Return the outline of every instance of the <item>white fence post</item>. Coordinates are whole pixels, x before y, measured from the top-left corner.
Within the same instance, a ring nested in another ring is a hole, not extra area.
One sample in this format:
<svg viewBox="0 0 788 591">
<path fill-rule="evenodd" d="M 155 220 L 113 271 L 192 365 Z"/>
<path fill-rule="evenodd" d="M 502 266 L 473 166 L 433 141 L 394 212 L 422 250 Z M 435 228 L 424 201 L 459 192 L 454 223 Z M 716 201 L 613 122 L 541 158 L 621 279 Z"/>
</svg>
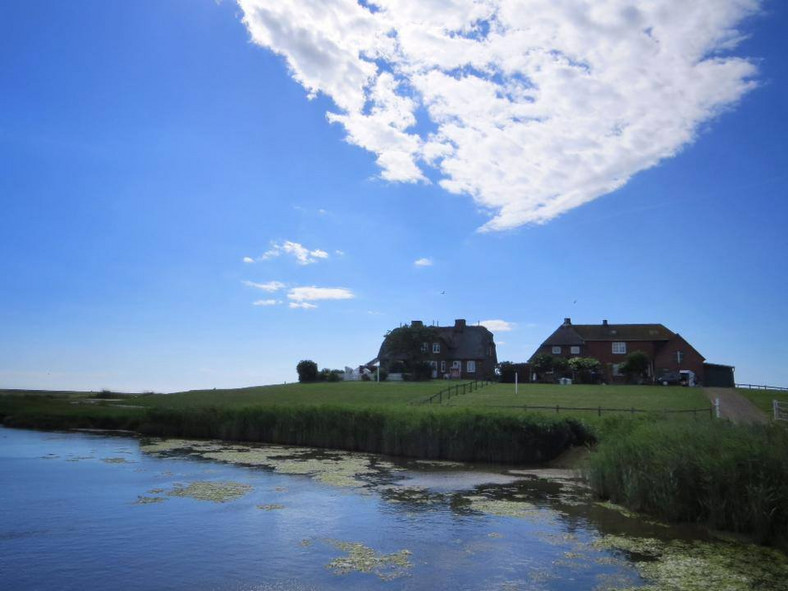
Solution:
<svg viewBox="0 0 788 591">
<path fill-rule="evenodd" d="M 720 400 L 719 398 L 715 398 L 714 404 L 715 410 L 715 417 L 719 419 L 720 417 Z"/>
</svg>

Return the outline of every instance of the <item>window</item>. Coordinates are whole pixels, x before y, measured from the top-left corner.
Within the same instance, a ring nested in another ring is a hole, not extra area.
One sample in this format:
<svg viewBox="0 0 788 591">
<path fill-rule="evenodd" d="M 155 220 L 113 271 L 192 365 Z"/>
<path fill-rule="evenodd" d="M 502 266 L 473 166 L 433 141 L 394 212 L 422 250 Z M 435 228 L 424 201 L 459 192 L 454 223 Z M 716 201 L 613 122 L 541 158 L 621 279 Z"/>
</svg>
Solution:
<svg viewBox="0 0 788 591">
<path fill-rule="evenodd" d="M 615 354 L 626 354 L 627 350 L 625 342 L 613 342 L 612 345 L 612 353 Z"/>
<path fill-rule="evenodd" d="M 475 369 L 476 369 L 474 360 L 471 360 L 467 361 L 467 372 L 470 373 L 475 373 Z"/>
<path fill-rule="evenodd" d="M 428 350 L 428 343 L 424 342 L 426 343 L 422 343 L 421 347 L 421 351 L 423 352 L 427 352 Z"/>
<path fill-rule="evenodd" d="M 621 376 L 622 374 L 620 371 L 620 365 L 622 364 L 612 364 L 612 375 L 615 376 Z"/>
<path fill-rule="evenodd" d="M 444 360 L 443 359 L 440 363 L 440 369 L 441 373 L 445 373 L 446 371 L 446 361 Z"/>
<path fill-rule="evenodd" d="M 552 354 L 559 355 L 557 354 L 561 354 L 562 351 L 560 346 L 553 346 L 552 349 Z"/>
<path fill-rule="evenodd" d="M 580 346 L 571 346 L 570 349 L 570 353 L 573 355 L 579 355 L 580 353 Z"/>
<path fill-rule="evenodd" d="M 684 353 L 680 351 L 677 351 L 676 353 L 677 363 L 680 364 L 681 364 L 684 359 Z"/>
<path fill-rule="evenodd" d="M 456 369 L 460 369 L 461 367 L 461 361 L 457 360 L 456 360 L 452 362 L 452 368 Z"/>
<path fill-rule="evenodd" d="M 436 354 L 439 353 L 440 353 L 440 344 L 438 343 L 433 343 L 432 346 L 432 353 Z"/>
</svg>

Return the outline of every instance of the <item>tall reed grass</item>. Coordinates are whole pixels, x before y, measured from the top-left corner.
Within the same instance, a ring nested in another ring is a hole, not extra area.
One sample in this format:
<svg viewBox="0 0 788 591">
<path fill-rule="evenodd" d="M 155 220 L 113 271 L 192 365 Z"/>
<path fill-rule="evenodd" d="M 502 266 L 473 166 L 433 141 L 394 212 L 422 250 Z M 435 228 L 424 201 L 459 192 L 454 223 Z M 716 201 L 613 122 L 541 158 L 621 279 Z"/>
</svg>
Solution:
<svg viewBox="0 0 788 591">
<path fill-rule="evenodd" d="M 710 423 L 622 422 L 606 425 L 604 438 L 590 460 L 590 481 L 595 493 L 635 510 L 649 513 L 670 521 L 704 523 L 715 528 L 751 534 L 760 542 L 785 546 L 788 541 L 788 430 L 776 425 L 743 427 L 720 421 Z"/>
<path fill-rule="evenodd" d="M 365 408 L 334 406 L 269 406 L 234 409 L 207 408 L 188 410 L 151 409 L 139 430 L 145 434 L 183 437 L 213 438 L 332 448 L 419 458 L 502 463 L 536 463 L 549 461 L 571 446 L 592 442 L 593 436 L 583 424 L 573 419 L 467 411 L 432 410 L 428 409 Z"/>
</svg>

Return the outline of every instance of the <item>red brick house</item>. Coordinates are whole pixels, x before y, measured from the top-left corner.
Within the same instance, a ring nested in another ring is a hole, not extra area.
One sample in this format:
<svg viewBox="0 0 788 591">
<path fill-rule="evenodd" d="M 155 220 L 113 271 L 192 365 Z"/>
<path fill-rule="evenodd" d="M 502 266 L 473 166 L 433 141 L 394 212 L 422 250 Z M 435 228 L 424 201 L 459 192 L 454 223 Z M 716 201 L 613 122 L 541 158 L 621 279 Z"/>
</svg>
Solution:
<svg viewBox="0 0 788 591">
<path fill-rule="evenodd" d="M 497 365 L 497 355 L 493 333 L 483 326 L 468 325 L 464 319 L 456 319 L 453 326 L 433 326 L 436 336 L 433 342 L 422 343 L 423 358 L 432 368 L 432 378 L 447 377 L 465 379 L 492 379 Z M 405 358 L 391 353 L 384 338 L 377 358 L 380 362 L 382 367 L 389 368 L 396 362 Z M 422 321 L 411 321 L 411 327 L 423 327 Z"/>
<path fill-rule="evenodd" d="M 642 351 L 649 359 L 648 377 L 658 382 L 660 377 L 670 374 L 675 374 L 683 370 L 692 370 L 700 383 L 704 383 L 704 357 L 689 343 L 677 333 L 673 332 L 661 324 L 609 324 L 607 320 L 595 325 L 574 325 L 569 318 L 565 318 L 563 323 L 544 341 L 531 358 L 539 354 L 546 354 L 569 359 L 573 357 L 590 357 L 599 360 L 602 365 L 602 374 L 608 383 L 622 382 L 626 379 L 617 368 L 626 361 L 627 355 L 635 351 Z"/>
</svg>

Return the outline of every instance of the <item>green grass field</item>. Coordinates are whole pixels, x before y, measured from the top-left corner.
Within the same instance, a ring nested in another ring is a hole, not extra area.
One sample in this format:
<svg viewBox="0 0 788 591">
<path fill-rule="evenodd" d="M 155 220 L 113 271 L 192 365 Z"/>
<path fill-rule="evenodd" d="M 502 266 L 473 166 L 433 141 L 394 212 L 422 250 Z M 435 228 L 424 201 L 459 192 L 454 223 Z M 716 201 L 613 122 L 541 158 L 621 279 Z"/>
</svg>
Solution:
<svg viewBox="0 0 788 591">
<path fill-rule="evenodd" d="M 788 391 L 762 390 L 758 390 L 742 388 L 737 388 L 736 391 L 747 398 L 770 417 L 773 417 L 773 400 L 779 400 L 783 405 L 788 405 Z"/>
<path fill-rule="evenodd" d="M 531 384 L 519 385 L 517 395 L 513 384 L 495 384 L 469 394 L 453 397 L 444 403 L 456 407 L 516 409 L 539 406 L 547 406 L 551 409 L 529 409 L 535 412 L 555 413 L 556 404 L 561 408 L 560 413 L 581 418 L 597 415 L 599 408 L 628 410 L 633 409 L 653 412 L 669 410 L 709 409 L 710 403 L 701 390 L 696 388 L 645 386 L 558 385 L 540 384 Z M 597 411 L 583 411 L 563 410 L 571 408 L 593 408 Z M 603 410 L 601 416 L 609 416 L 612 412 Z M 694 416 L 690 414 L 677 416 Z M 698 415 L 706 416 L 703 412 Z"/>
</svg>

